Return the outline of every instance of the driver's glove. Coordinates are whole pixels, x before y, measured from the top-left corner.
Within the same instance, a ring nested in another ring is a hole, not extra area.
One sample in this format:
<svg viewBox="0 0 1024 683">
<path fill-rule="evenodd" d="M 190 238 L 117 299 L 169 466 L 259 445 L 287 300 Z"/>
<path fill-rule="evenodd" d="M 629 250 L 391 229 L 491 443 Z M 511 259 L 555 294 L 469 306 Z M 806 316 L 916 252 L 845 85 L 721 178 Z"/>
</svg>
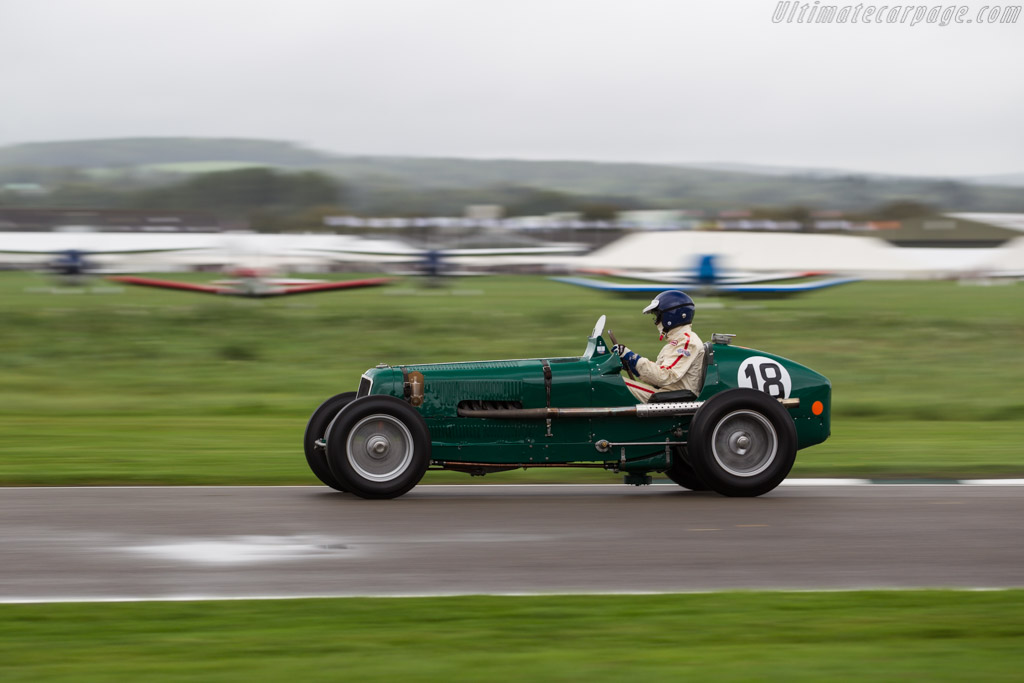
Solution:
<svg viewBox="0 0 1024 683">
<path fill-rule="evenodd" d="M 635 376 L 637 373 L 636 364 L 641 357 L 624 345 L 617 344 L 612 347 L 612 352 L 620 356 L 623 364 L 628 366 Z"/>
</svg>

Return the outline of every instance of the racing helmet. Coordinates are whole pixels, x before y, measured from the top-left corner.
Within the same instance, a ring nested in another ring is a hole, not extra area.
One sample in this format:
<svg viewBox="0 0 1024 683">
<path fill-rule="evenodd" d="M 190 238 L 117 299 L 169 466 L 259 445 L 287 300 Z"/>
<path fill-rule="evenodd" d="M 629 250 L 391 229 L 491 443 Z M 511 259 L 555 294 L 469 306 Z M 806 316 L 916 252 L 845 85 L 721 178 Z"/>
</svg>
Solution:
<svg viewBox="0 0 1024 683">
<path fill-rule="evenodd" d="M 665 333 L 671 329 L 692 323 L 695 311 L 695 305 L 691 297 L 679 290 L 668 290 L 658 294 L 648 306 L 643 309 L 643 314 L 653 314 L 655 318 L 655 324 L 660 325 Z"/>
</svg>

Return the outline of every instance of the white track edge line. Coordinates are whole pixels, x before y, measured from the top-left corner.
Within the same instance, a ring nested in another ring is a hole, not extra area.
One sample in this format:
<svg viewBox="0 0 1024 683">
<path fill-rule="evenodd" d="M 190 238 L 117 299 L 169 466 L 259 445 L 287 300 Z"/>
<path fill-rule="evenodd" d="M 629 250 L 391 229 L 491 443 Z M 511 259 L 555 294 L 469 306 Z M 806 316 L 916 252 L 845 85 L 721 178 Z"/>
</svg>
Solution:
<svg viewBox="0 0 1024 683">
<path fill-rule="evenodd" d="M 397 594 L 361 594 L 355 593 L 321 594 L 225 596 L 209 595 L 140 596 L 121 596 L 7 597 L 0 597 L 0 605 L 47 604 L 187 602 L 222 602 L 347 599 L 378 599 L 385 600 L 470 597 L 481 596 L 494 597 L 587 597 L 642 596 L 701 595 L 732 593 L 759 593 L 780 594 L 891 592 L 923 591 L 932 592 L 1004 592 L 1024 589 L 1024 586 L 972 587 L 928 586 L 896 587 L 890 586 L 870 587 L 837 588 L 742 588 L 650 591 L 640 590 L 606 591 L 510 591 L 488 592 L 484 591 L 403 593 Z"/>
</svg>

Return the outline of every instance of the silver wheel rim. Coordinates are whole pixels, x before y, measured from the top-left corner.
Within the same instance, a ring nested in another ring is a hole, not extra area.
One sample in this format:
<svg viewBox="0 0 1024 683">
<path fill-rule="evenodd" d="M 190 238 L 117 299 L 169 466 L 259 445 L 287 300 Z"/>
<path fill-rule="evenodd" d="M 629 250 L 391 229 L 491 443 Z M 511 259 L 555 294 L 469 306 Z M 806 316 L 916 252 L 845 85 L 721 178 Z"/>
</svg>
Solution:
<svg viewBox="0 0 1024 683">
<path fill-rule="evenodd" d="M 775 429 L 768 419 L 760 413 L 750 410 L 739 410 L 726 415 L 716 426 L 712 435 L 712 452 L 718 465 L 728 473 L 738 477 L 752 477 L 766 470 L 774 460 L 778 451 L 778 437 Z"/>
<path fill-rule="evenodd" d="M 413 458 L 413 439 L 410 431 L 402 421 L 390 415 L 382 414 L 374 414 L 362 419 L 350 430 L 346 444 L 346 450 L 348 461 L 357 474 L 369 481 L 378 482 L 385 482 L 393 480 L 407 470 Z"/>
</svg>

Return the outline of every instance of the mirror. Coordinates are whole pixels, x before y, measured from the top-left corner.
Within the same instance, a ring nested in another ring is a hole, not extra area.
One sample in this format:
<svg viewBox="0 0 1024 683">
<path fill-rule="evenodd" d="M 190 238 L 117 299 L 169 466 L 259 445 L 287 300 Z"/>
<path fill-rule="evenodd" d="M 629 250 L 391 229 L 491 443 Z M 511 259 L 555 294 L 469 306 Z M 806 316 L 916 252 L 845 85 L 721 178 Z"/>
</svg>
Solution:
<svg viewBox="0 0 1024 683">
<path fill-rule="evenodd" d="M 594 338 L 599 337 L 603 334 L 605 328 L 606 320 L 606 315 L 601 315 L 597 321 L 595 325 L 592 333 L 590 336 Z"/>
</svg>

